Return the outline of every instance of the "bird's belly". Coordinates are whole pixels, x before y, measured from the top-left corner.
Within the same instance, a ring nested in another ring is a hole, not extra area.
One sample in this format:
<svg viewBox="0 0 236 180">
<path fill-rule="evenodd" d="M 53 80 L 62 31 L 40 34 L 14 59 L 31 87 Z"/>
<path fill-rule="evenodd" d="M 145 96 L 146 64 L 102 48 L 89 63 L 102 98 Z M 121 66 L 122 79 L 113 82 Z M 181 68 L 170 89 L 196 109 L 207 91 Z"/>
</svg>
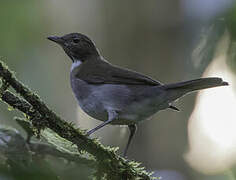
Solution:
<svg viewBox="0 0 236 180">
<path fill-rule="evenodd" d="M 100 102 L 91 97 L 91 98 L 86 99 L 82 100 L 79 100 L 78 98 L 78 103 L 82 110 L 88 114 L 90 116 L 98 120 L 105 121 L 108 119 L 108 114 L 106 110 Z"/>
<path fill-rule="evenodd" d="M 97 97 L 93 95 L 93 90 L 92 90 L 90 85 L 89 85 L 85 82 L 81 80 L 78 79 L 74 80 L 76 79 L 72 80 L 71 81 L 71 86 L 75 97 L 81 109 L 90 116 L 96 119 L 104 121 L 107 119 L 107 112 L 102 103 Z"/>
<path fill-rule="evenodd" d="M 160 95 L 161 96 L 150 98 L 148 98 L 144 100 L 139 102 L 135 102 L 126 107 L 122 113 L 120 115 L 122 119 L 127 119 L 127 120 L 139 122 L 149 118 L 156 113 L 169 107 L 169 104 L 163 101 L 164 98 L 162 97 L 166 94 Z"/>
<path fill-rule="evenodd" d="M 99 120 L 104 121 L 108 120 L 108 110 L 115 110 L 118 114 L 118 118 L 110 123 L 112 124 L 125 125 L 137 123 L 148 118 L 160 110 L 167 108 L 168 104 L 162 102 L 164 94 L 162 91 L 157 91 L 151 87 L 131 86 L 127 87 L 126 85 L 104 84 L 106 85 L 89 85 L 84 82 L 77 81 L 72 83 L 72 88 L 78 102 L 82 110 L 92 117 Z"/>
</svg>

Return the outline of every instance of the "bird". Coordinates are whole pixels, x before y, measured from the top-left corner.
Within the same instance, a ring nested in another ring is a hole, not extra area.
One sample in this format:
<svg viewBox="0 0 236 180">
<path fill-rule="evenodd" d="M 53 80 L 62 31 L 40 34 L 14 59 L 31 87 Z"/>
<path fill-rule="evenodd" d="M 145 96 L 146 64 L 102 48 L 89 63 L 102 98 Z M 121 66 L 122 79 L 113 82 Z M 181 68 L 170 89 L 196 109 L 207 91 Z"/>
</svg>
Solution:
<svg viewBox="0 0 236 180">
<path fill-rule="evenodd" d="M 171 103 L 183 96 L 194 91 L 221 86 L 227 86 L 228 83 L 217 77 L 210 77 L 178 82 L 176 83 L 164 84 L 146 75 L 124 68 L 113 65 L 106 60 L 101 54 L 92 40 L 87 36 L 81 33 L 71 33 L 61 36 L 49 36 L 48 39 L 60 45 L 72 61 L 70 72 L 70 81 L 72 90 L 77 101 L 82 110 L 90 116 L 98 120 L 102 121 L 98 126 L 92 129 L 87 132 L 88 137 L 96 131 L 109 124 L 114 125 L 127 125 L 130 132 L 127 143 L 123 154 L 126 158 L 128 150 L 137 128 L 137 124 L 149 118 L 158 112 L 169 108 L 176 111 L 180 110 Z"/>
</svg>

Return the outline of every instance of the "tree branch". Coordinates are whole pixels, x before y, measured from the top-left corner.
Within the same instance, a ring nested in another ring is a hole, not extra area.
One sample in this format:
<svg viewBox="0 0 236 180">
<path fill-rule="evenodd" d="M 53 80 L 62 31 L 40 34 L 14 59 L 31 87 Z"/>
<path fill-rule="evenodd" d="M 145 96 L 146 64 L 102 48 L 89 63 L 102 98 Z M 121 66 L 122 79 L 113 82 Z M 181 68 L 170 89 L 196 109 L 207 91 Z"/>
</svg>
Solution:
<svg viewBox="0 0 236 180">
<path fill-rule="evenodd" d="M 49 128 L 63 138 L 69 141 L 77 146 L 78 150 L 82 150 L 92 155 L 96 159 L 97 167 L 97 174 L 102 177 L 106 177 L 108 179 L 151 179 L 150 174 L 141 168 L 137 162 L 129 161 L 119 156 L 115 153 L 118 148 L 113 148 L 105 147 L 101 144 L 95 139 L 91 139 L 87 137 L 85 132 L 79 129 L 75 129 L 72 125 L 61 118 L 54 112 L 50 109 L 47 106 L 39 97 L 28 88 L 15 78 L 13 74 L 4 63 L 0 61 L 0 76 L 2 79 L 2 86 L 0 89 L 0 93 L 2 100 L 12 107 L 17 109 L 21 111 L 27 115 L 34 126 L 39 129 Z M 10 85 L 22 98 L 19 97 L 7 90 Z"/>
</svg>

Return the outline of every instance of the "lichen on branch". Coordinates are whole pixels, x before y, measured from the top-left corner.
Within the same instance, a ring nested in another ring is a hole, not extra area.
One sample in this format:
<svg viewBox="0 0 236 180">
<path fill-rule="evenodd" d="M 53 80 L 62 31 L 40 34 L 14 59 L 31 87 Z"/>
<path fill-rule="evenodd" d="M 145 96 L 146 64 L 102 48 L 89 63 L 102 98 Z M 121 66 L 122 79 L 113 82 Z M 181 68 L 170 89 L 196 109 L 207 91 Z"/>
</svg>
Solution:
<svg viewBox="0 0 236 180">
<path fill-rule="evenodd" d="M 15 109 L 17 109 L 25 114 L 31 122 L 35 128 L 39 130 L 38 133 L 40 133 L 40 130 L 46 128 L 50 129 L 67 142 L 71 142 L 72 144 L 76 145 L 78 152 L 86 152 L 94 161 L 96 170 L 95 177 L 96 175 L 98 180 L 100 178 L 113 179 L 152 179 L 150 173 L 146 172 L 140 165 L 140 164 L 133 161 L 130 161 L 116 154 L 117 148 L 104 147 L 97 139 L 91 139 L 87 137 L 86 132 L 80 129 L 73 127 L 73 125 L 67 122 L 59 116 L 53 111 L 40 99 L 38 95 L 33 92 L 17 79 L 14 75 L 2 61 L 0 61 L 0 77 L 2 81 L 2 85 L 0 89 L 0 96 L 2 101 L 3 101 Z M 10 86 L 16 91 L 17 95 L 9 91 L 8 88 Z M 92 159 L 88 159 L 89 161 Z"/>
</svg>

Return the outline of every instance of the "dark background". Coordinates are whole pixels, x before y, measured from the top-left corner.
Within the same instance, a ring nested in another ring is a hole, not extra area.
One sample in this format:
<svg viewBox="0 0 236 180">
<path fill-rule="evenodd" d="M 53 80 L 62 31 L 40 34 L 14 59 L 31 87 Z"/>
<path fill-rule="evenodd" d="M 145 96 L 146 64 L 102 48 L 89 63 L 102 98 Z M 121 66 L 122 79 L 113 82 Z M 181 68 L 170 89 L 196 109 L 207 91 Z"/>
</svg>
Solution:
<svg viewBox="0 0 236 180">
<path fill-rule="evenodd" d="M 73 96 L 69 82 L 69 76 L 71 61 L 60 48 L 45 38 L 50 35 L 62 35 L 72 32 L 80 32 L 86 34 L 94 40 L 101 53 L 109 62 L 144 73 L 164 83 L 168 83 L 196 78 L 203 76 L 221 76 L 232 85 L 224 91 L 220 88 L 213 90 L 206 90 L 202 96 L 198 97 L 198 101 L 214 92 L 216 94 L 211 102 L 205 99 L 206 105 L 202 108 L 196 104 L 196 93 L 186 96 L 175 104 L 181 109 L 180 113 L 169 110 L 159 113 L 149 120 L 142 123 L 138 126 L 138 131 L 128 153 L 129 158 L 141 162 L 150 170 L 154 171 L 165 180 L 233 180 L 235 158 L 236 134 L 234 128 L 236 124 L 233 119 L 236 102 L 234 95 L 234 69 L 235 65 L 234 56 L 235 49 L 234 40 L 236 18 L 233 0 L 170 0 L 160 1 L 156 0 L 144 1 L 124 1 L 46 0 L 23 0 L 19 1 L 13 0 L 6 1 L 0 0 L 0 55 L 10 68 L 17 72 L 16 76 L 39 94 L 44 101 L 60 115 L 84 129 L 89 129 L 96 126 L 99 122 L 90 118 L 79 109 Z M 126 127 L 108 126 L 93 135 L 100 138 L 104 145 L 119 146 L 122 153 L 127 140 L 128 132 Z M 0 124 L 13 126 L 22 131 L 20 127 L 11 120 L 18 113 L 8 111 L 6 105 L 1 104 L 0 113 Z M 214 105 L 218 108 L 214 111 Z M 204 123 L 200 120 L 204 117 Z"/>
</svg>

